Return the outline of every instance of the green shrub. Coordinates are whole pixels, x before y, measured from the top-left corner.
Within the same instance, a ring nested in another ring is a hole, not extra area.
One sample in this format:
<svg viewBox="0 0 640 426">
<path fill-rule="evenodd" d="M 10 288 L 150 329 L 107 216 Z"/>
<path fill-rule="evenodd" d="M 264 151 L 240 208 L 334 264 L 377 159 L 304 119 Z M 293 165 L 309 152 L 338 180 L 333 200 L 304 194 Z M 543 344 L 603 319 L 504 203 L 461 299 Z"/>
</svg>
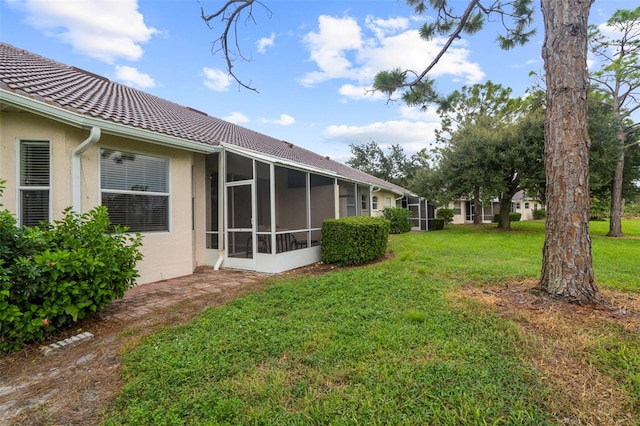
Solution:
<svg viewBox="0 0 640 426">
<path fill-rule="evenodd" d="M 517 222 L 521 220 L 521 213 L 515 212 L 510 212 L 509 214 L 510 222 Z M 500 215 L 498 214 L 494 214 L 493 221 L 491 222 L 495 223 L 499 223 L 500 219 Z"/>
<path fill-rule="evenodd" d="M 48 332 L 68 327 L 73 323 L 101 309 L 112 300 L 123 296 L 126 290 L 133 286 L 137 277 L 136 263 L 142 257 L 139 251 L 142 237 L 138 234 L 126 234 L 124 228 L 113 227 L 109 220 L 106 207 L 102 206 L 82 215 L 73 212 L 69 209 L 65 210 L 63 219 L 47 225 L 19 228 L 10 212 L 0 210 L 0 350 L 7 351 L 19 349 L 25 342 L 42 341 Z"/>
<path fill-rule="evenodd" d="M 596 197 L 591 197 L 590 212 L 590 220 L 595 221 L 602 221 L 610 217 L 610 199 L 600 199 Z"/>
<path fill-rule="evenodd" d="M 445 223 L 444 219 L 440 218 L 435 218 L 433 219 L 432 220 L 432 230 L 440 230 L 444 229 L 444 225 Z"/>
<path fill-rule="evenodd" d="M 640 217 L 640 203 L 636 202 L 626 202 L 624 208 L 624 217 L 629 218 L 636 218 Z"/>
<path fill-rule="evenodd" d="M 454 209 L 442 208 L 441 208 L 436 211 L 436 217 L 440 219 L 443 219 L 446 224 L 451 223 L 453 220 L 455 212 Z"/>
<path fill-rule="evenodd" d="M 412 226 L 410 220 L 410 213 L 408 209 L 400 208 L 385 208 L 383 212 L 383 217 L 390 221 L 390 234 L 396 234 L 405 233 L 410 231 Z"/>
<path fill-rule="evenodd" d="M 386 250 L 390 228 L 390 221 L 384 218 L 376 217 L 361 217 L 355 216 L 339 219 L 328 219 L 323 222 L 322 229 L 321 259 L 324 263 L 342 266 L 349 266 L 361 264 L 374 260 L 383 256 Z"/>
<path fill-rule="evenodd" d="M 546 210 L 542 209 L 535 209 L 532 211 L 533 219 L 536 220 L 541 220 L 546 218 Z"/>
</svg>

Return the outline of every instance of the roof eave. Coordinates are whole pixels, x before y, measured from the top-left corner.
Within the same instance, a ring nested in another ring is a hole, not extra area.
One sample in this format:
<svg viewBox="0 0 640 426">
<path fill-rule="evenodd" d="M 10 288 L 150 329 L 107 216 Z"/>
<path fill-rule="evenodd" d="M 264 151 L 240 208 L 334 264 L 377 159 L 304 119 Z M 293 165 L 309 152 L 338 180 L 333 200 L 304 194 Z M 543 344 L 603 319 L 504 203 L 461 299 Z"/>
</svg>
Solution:
<svg viewBox="0 0 640 426">
<path fill-rule="evenodd" d="M 103 133 L 130 138 L 154 144 L 167 146 L 199 153 L 211 153 L 220 151 L 221 147 L 217 145 L 211 145 L 134 127 L 76 113 L 48 103 L 4 89 L 0 87 L 0 101 L 32 113 L 44 116 L 53 120 L 76 127 L 83 128 L 99 127 Z"/>
<path fill-rule="evenodd" d="M 341 177 L 333 171 L 312 166 L 299 162 L 260 152 L 229 143 L 223 142 L 218 142 L 221 146 L 230 151 L 240 154 L 251 156 L 257 159 L 273 163 L 287 166 L 332 177 Z"/>
</svg>

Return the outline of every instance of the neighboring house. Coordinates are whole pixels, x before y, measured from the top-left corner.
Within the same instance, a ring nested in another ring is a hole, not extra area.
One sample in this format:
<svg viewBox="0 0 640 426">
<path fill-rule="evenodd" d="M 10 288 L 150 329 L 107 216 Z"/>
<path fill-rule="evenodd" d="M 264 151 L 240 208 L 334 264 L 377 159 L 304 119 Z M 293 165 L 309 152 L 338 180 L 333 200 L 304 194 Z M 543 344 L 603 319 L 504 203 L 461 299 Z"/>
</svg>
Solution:
<svg viewBox="0 0 640 426">
<path fill-rule="evenodd" d="M 39 220 L 57 220 L 68 205 L 78 212 L 85 212 L 99 205 L 106 205 L 112 221 L 143 234 L 143 260 L 137 265 L 140 273 L 139 284 L 191 274 L 199 264 L 276 273 L 316 262 L 320 259 L 321 224 L 324 219 L 358 215 L 380 215 L 385 206 L 402 205 L 409 191 L 302 148 L 114 82 L 100 76 L 41 57 L 0 42 L 0 177 L 8 181 L 1 203 L 16 215 L 19 225 L 35 225 Z"/>
<path fill-rule="evenodd" d="M 544 210 L 546 205 L 537 199 L 537 198 L 529 196 L 525 191 L 518 191 L 514 196 L 512 200 L 512 206 L 511 211 L 514 212 L 521 213 L 521 220 L 533 220 L 533 210 Z"/>
<path fill-rule="evenodd" d="M 541 209 L 545 208 L 544 204 L 535 198 L 530 197 L 523 191 L 519 191 L 514 196 L 511 203 L 511 211 L 521 213 L 521 220 L 533 220 L 533 210 Z M 452 223 L 457 224 L 474 223 L 475 210 L 473 202 L 465 199 L 460 199 L 449 203 L 447 207 L 454 210 L 454 218 Z M 500 206 L 498 200 L 493 200 L 487 205 L 482 205 L 482 223 L 491 223 L 495 215 L 499 214 Z"/>
</svg>

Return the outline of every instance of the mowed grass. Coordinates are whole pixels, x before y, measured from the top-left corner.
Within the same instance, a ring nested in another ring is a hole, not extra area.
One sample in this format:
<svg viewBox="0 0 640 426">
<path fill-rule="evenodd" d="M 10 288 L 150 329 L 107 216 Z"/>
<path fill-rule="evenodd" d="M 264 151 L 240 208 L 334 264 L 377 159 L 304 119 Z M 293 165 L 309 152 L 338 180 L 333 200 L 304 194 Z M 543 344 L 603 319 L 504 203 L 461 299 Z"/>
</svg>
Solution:
<svg viewBox="0 0 640 426">
<path fill-rule="evenodd" d="M 537 278 L 540 272 L 544 225 L 540 222 L 520 222 L 510 231 L 498 231 L 492 226 L 447 226 L 445 231 L 392 235 L 389 250 L 394 254 L 390 260 L 357 268 L 338 270 L 320 276 L 274 277 L 264 291 L 247 295 L 224 306 L 206 311 L 189 324 L 157 332 L 125 357 L 123 373 L 128 382 L 104 419 L 104 424 L 278 424 L 387 425 L 391 424 L 472 425 L 499 424 L 522 425 L 561 424 L 572 417 L 570 398 L 529 360 L 537 350 L 535 341 L 522 332 L 518 324 L 477 303 L 453 301 L 449 295 L 465 285 L 486 286 Z M 603 326 L 585 351 L 590 364 L 607 377 L 629 406 L 627 419 L 640 423 L 640 339 L 621 327 Z M 624 221 L 625 239 L 608 239 L 599 228 L 593 230 L 593 247 L 596 276 L 601 286 L 626 291 L 634 297 L 640 289 L 637 273 L 640 250 L 640 221 Z"/>
</svg>

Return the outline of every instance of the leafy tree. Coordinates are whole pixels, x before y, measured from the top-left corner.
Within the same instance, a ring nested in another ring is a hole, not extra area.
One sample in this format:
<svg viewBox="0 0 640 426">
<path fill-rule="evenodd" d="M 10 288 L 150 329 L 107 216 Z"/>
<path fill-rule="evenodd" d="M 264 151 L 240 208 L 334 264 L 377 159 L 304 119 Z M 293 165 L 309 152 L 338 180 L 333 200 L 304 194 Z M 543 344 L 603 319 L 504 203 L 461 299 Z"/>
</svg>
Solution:
<svg viewBox="0 0 640 426">
<path fill-rule="evenodd" d="M 541 0 L 545 36 L 542 52 L 546 75 L 545 175 L 547 184 L 545 192 L 547 217 L 541 277 L 536 290 L 551 296 L 578 303 L 597 303 L 601 298 L 595 282 L 589 228 L 590 197 L 589 192 L 589 151 L 590 141 L 587 130 L 587 98 L 588 88 L 587 57 L 587 26 L 592 0 Z M 373 86 L 391 96 L 398 90 L 403 91 L 402 98 L 410 104 L 424 106 L 438 100 L 433 83 L 427 76 L 453 41 L 463 33 L 472 34 L 480 30 L 484 21 L 494 16 L 505 25 L 506 33 L 497 37 L 500 47 L 506 49 L 526 42 L 531 34 L 527 29 L 532 19 L 532 0 L 497 1 L 486 4 L 479 0 L 470 0 L 462 13 L 456 13 L 447 0 L 408 0 L 418 14 L 424 14 L 428 3 L 437 13 L 436 21 L 425 24 L 420 33 L 426 40 L 438 35 L 448 35 L 447 41 L 440 52 L 423 71 L 397 70 L 379 72 Z"/>
<path fill-rule="evenodd" d="M 546 104 L 545 153 L 547 217 L 541 277 L 537 287 L 540 292 L 575 303 L 597 303 L 600 299 L 594 276 L 589 228 L 589 138 L 587 130 L 587 94 L 588 90 L 587 51 L 588 18 L 593 0 L 541 0 L 545 36 L 542 52 L 545 68 L 547 95 Z M 497 37 L 500 48 L 507 49 L 527 42 L 534 31 L 528 30 L 533 18 L 533 0 L 469 0 L 461 13 L 451 5 L 459 4 L 445 0 L 406 0 L 418 15 L 423 15 L 429 7 L 435 11 L 436 17 L 423 25 L 419 32 L 423 38 L 430 39 L 437 35 L 447 36 L 441 51 L 421 71 L 398 69 L 380 72 L 375 78 L 374 88 L 391 96 L 400 89 L 404 100 L 412 104 L 427 103 L 439 100 L 432 81 L 427 76 L 454 41 L 464 34 L 471 35 L 481 30 L 485 21 L 499 21 L 506 31 Z M 253 20 L 253 3 L 263 4 L 254 0 L 229 0 L 214 14 L 206 15 L 202 9 L 201 16 L 208 25 L 214 18 L 221 18 L 225 26 L 219 41 L 227 62 L 227 68 L 232 77 L 232 61 L 235 50 L 229 48 L 228 35 L 237 35 L 235 28 L 244 9 L 247 13 L 246 19 Z"/>
<path fill-rule="evenodd" d="M 345 162 L 352 167 L 389 182 L 406 188 L 410 180 L 418 169 L 428 167 L 428 157 L 424 149 L 408 158 L 399 144 L 392 145 L 389 149 L 388 155 L 373 140 L 366 144 L 360 145 L 351 144 L 350 148 L 353 156 Z"/>
<path fill-rule="evenodd" d="M 430 205 L 440 206 L 444 206 L 451 200 L 446 190 L 446 182 L 442 174 L 438 168 L 430 167 L 424 167 L 416 170 L 412 177 L 408 183 L 408 187 L 413 193 L 418 194 L 428 200 Z"/>
<path fill-rule="evenodd" d="M 437 137 L 444 146 L 440 151 L 439 171 L 450 198 L 468 197 L 473 199 L 476 212 L 480 212 L 481 204 L 497 197 L 500 205 L 498 228 L 509 228 L 511 203 L 513 196 L 522 189 L 527 175 L 532 182 L 545 170 L 542 163 L 543 151 L 543 111 L 536 95 L 526 102 L 518 98 L 511 98 L 511 89 L 489 82 L 462 88 L 448 97 L 447 106 L 440 109 L 443 126 Z M 473 223 L 482 223 L 481 214 L 475 214 Z"/>
<path fill-rule="evenodd" d="M 612 180 L 609 236 L 618 237 L 623 235 L 621 220 L 624 210 L 623 188 L 624 184 L 625 161 L 628 151 L 639 146 L 640 140 L 630 137 L 640 130 L 640 123 L 634 123 L 630 115 L 640 107 L 640 6 L 633 10 L 617 10 L 607 22 L 607 28 L 615 35 L 609 36 L 596 26 L 590 26 L 589 42 L 591 51 L 600 61 L 600 68 L 591 74 L 594 90 L 607 95 L 599 98 L 610 106 L 615 124 L 617 146 L 617 161 Z"/>
</svg>

